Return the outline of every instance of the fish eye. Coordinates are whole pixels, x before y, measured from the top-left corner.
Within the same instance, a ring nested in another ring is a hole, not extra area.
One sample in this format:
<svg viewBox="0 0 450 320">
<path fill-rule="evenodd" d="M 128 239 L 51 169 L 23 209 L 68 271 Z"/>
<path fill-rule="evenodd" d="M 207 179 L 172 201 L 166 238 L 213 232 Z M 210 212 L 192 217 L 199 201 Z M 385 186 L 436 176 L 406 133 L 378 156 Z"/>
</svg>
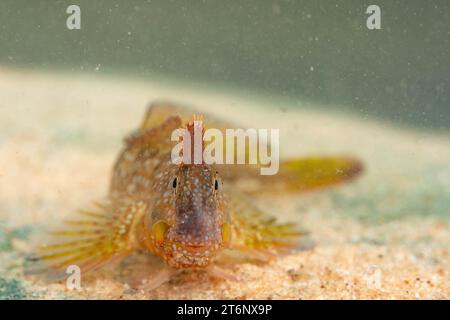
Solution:
<svg viewBox="0 0 450 320">
<path fill-rule="evenodd" d="M 214 184 L 214 188 L 217 192 L 217 190 L 221 190 L 222 185 L 218 178 L 216 178 Z"/>
<path fill-rule="evenodd" d="M 176 189 L 177 187 L 177 177 L 173 178 L 173 179 L 171 183 L 173 189 Z"/>
</svg>

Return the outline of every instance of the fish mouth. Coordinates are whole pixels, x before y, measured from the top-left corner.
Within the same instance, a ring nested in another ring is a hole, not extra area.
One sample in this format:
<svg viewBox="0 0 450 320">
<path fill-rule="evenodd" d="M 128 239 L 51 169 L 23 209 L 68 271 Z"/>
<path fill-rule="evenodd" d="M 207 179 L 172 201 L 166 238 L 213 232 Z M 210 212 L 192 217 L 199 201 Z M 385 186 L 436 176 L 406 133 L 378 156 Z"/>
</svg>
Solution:
<svg viewBox="0 0 450 320">
<path fill-rule="evenodd" d="M 173 266 L 177 268 L 183 267 L 184 268 L 188 268 L 197 267 L 201 268 L 205 267 L 210 264 L 220 250 L 221 246 L 218 244 L 212 243 L 189 243 L 182 241 L 171 241 L 170 243 L 166 243 L 164 250 L 167 256 L 166 262 Z"/>
<path fill-rule="evenodd" d="M 220 248 L 220 244 L 212 243 L 213 242 L 203 243 L 186 243 L 180 242 L 176 241 L 178 242 L 172 242 L 172 247 L 173 249 L 177 249 L 182 252 L 193 253 L 202 253 L 207 252 L 212 253 L 216 251 Z"/>
<path fill-rule="evenodd" d="M 208 250 L 214 247 L 214 244 L 181 244 L 180 246 L 186 250 L 191 251 L 201 251 Z"/>
</svg>

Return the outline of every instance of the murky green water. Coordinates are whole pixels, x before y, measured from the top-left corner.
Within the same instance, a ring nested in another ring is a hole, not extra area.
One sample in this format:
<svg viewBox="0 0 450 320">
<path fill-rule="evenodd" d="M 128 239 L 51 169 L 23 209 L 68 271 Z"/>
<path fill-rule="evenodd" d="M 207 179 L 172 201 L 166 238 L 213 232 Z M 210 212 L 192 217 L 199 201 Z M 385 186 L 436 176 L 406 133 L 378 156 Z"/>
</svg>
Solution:
<svg viewBox="0 0 450 320">
<path fill-rule="evenodd" d="M 153 78 L 157 75 L 193 83 L 206 83 L 212 86 L 228 86 L 255 93 L 262 92 L 276 97 L 286 97 L 323 104 L 329 108 L 350 111 L 364 117 L 377 117 L 400 124 L 408 124 L 436 129 L 450 129 L 450 92 L 449 88 L 450 52 L 450 3 L 446 0 L 424 1 L 420 0 L 376 1 L 381 10 L 381 30 L 368 30 L 366 26 L 366 8 L 373 2 L 356 0 L 342 1 L 315 0 L 305 1 L 196 1 L 188 4 L 184 1 L 76 1 L 81 9 L 81 30 L 67 30 L 66 25 L 66 9 L 73 1 L 58 1 L 51 5 L 46 1 L 3 0 L 0 4 L 0 64 L 47 69 L 60 68 L 83 72 L 116 73 Z"/>
</svg>

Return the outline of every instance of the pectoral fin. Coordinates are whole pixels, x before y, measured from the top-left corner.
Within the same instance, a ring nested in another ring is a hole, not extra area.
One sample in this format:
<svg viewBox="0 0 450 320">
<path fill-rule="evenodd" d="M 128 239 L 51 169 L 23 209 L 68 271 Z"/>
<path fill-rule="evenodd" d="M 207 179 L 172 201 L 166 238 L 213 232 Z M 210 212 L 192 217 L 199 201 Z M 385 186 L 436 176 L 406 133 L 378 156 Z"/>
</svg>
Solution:
<svg viewBox="0 0 450 320">
<path fill-rule="evenodd" d="M 303 229 L 302 231 L 296 223 L 280 223 L 274 218 L 252 204 L 242 196 L 234 193 L 229 200 L 229 208 L 232 222 L 230 248 L 236 250 L 246 253 L 254 257 L 258 257 L 264 259 L 290 249 L 298 247 L 300 239 L 307 234 Z"/>
<path fill-rule="evenodd" d="M 144 209 L 143 204 L 125 203 L 118 204 L 106 203 L 97 205 L 96 210 L 79 212 L 79 218 L 75 220 L 69 220 L 65 222 L 65 227 L 51 233 L 53 241 L 49 244 L 39 246 L 34 255 L 29 261 L 26 271 L 27 274 L 34 274 L 43 275 L 50 280 L 56 280 L 66 276 L 65 272 L 68 266 L 77 265 L 83 273 L 99 268 L 112 261 L 123 258 L 136 250 L 131 238 L 134 222 L 138 215 L 142 213 Z"/>
</svg>

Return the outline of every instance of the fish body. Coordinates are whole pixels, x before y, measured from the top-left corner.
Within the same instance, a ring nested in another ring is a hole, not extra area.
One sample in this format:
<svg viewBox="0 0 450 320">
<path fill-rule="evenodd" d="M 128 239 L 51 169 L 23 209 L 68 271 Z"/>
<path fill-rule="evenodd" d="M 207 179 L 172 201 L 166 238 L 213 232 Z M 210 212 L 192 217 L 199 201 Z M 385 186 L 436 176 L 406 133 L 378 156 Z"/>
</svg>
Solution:
<svg viewBox="0 0 450 320">
<path fill-rule="evenodd" d="M 120 259 L 136 252 L 145 252 L 157 256 L 173 269 L 205 269 L 213 264 L 216 256 L 226 248 L 250 254 L 264 255 L 276 253 L 294 247 L 303 233 L 295 223 L 280 223 L 252 203 L 249 196 L 256 190 L 238 190 L 238 179 L 253 179 L 260 182 L 260 188 L 264 189 L 271 185 L 283 191 L 303 191 L 334 184 L 354 178 L 361 170 L 361 163 L 351 158 L 342 156 L 293 159 L 282 162 L 279 177 L 261 177 L 257 169 L 246 166 L 195 164 L 175 164 L 171 159 L 171 132 L 183 126 L 193 133 L 193 123 L 185 110 L 167 103 L 155 103 L 148 110 L 140 127 L 125 140 L 125 145 L 114 166 L 107 200 L 96 204 L 96 209 L 79 212 L 80 219 L 66 221 L 66 229 L 53 232 L 59 241 L 41 247 L 38 256 L 52 270 L 62 270 L 75 263 L 84 272 L 96 269 L 114 260 Z M 223 128 L 228 125 L 212 119 L 209 126 Z"/>
<path fill-rule="evenodd" d="M 226 207 L 226 201 L 222 191 L 222 182 L 218 172 L 208 165 L 204 164 L 174 164 L 171 158 L 170 150 L 165 146 L 161 148 L 157 147 L 162 143 L 172 145 L 167 139 L 167 135 L 159 137 L 155 140 L 158 135 L 153 132 L 150 136 L 147 129 L 141 129 L 141 133 L 126 140 L 126 145 L 114 167 L 111 184 L 110 198 L 115 199 L 127 198 L 144 205 L 146 209 L 132 217 L 138 227 L 130 233 L 130 241 L 133 246 L 147 251 L 159 257 L 172 267 L 179 268 L 196 268 L 208 266 L 216 255 L 224 246 L 227 242 L 222 238 L 229 236 L 229 217 Z M 150 130 L 167 133 L 181 125 L 180 118 L 169 118 L 159 126 Z"/>
</svg>

